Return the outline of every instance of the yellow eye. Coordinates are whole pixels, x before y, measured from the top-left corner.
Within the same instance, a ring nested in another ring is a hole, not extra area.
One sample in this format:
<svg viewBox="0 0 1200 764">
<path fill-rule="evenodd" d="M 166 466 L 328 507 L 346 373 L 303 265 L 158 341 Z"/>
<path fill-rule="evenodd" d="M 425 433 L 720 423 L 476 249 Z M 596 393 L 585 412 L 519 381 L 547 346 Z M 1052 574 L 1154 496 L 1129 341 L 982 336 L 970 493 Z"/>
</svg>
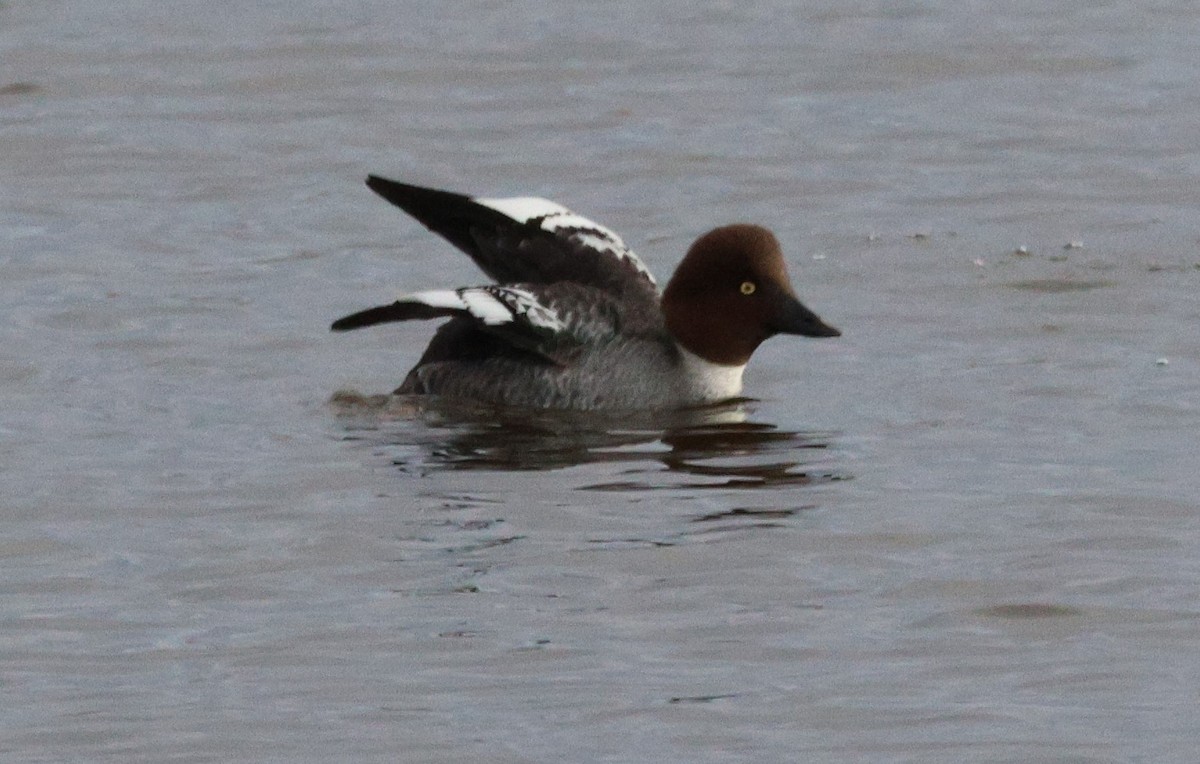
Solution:
<svg viewBox="0 0 1200 764">
<path fill-rule="evenodd" d="M 744 281 L 740 286 L 740 292 L 744 295 L 749 295 L 753 294 L 756 290 L 756 284 L 751 281 Z"/>
</svg>

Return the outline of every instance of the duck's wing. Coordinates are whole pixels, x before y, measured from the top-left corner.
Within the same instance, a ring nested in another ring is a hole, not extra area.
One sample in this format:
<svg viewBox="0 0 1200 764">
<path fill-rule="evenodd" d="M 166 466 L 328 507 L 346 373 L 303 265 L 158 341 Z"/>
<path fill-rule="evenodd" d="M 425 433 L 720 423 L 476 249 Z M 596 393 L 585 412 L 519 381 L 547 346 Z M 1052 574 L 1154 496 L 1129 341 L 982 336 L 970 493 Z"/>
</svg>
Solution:
<svg viewBox="0 0 1200 764">
<path fill-rule="evenodd" d="M 478 329 L 501 340 L 512 348 L 536 354 L 549 362 L 560 363 L 587 338 L 561 317 L 544 299 L 535 285 L 519 286 L 486 285 L 448 290 L 429 290 L 405 296 L 390 304 L 374 307 L 348 315 L 335 321 L 330 328 L 334 331 L 346 331 L 388 322 L 446 317 L 461 317 L 468 320 Z"/>
<path fill-rule="evenodd" d="M 484 272 L 499 283 L 552 284 L 558 282 L 571 282 L 597 288 L 628 299 L 657 300 L 657 284 L 647 268 L 615 232 L 554 202 L 534 197 L 500 198 L 481 198 L 405 184 L 372 175 L 367 179 L 367 186 L 469 255 Z"/>
</svg>

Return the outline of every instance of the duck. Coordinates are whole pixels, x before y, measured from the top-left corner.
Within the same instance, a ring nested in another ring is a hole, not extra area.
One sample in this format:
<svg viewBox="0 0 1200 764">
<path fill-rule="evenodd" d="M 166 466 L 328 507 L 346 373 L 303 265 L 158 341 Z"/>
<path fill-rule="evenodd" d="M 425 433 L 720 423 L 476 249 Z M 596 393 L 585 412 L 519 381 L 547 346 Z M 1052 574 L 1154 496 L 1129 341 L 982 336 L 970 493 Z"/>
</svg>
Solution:
<svg viewBox="0 0 1200 764">
<path fill-rule="evenodd" d="M 534 197 L 487 198 L 419 186 L 370 175 L 366 186 L 468 255 L 493 283 L 417 291 L 385 304 L 352 313 L 332 322 L 331 330 L 342 332 L 393 322 L 421 319 L 446 319 L 394 395 L 430 396 L 500 406 L 597 411 L 682 409 L 727 401 L 741 396 L 745 367 L 761 342 L 780 334 L 819 338 L 841 335 L 799 300 L 792 286 L 780 244 L 768 228 L 746 222 L 715 227 L 695 240 L 662 291 L 648 268 L 614 231 L 553 201 Z"/>
</svg>

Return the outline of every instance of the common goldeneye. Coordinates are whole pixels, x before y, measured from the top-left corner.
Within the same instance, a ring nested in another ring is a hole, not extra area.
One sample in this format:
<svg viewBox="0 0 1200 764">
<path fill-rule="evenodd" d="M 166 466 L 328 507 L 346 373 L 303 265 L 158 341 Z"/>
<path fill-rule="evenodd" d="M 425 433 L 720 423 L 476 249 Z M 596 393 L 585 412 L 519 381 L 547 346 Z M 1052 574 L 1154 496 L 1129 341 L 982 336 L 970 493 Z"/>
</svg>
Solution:
<svg viewBox="0 0 1200 764">
<path fill-rule="evenodd" d="M 371 175 L 367 186 L 469 255 L 496 284 L 424 291 L 337 319 L 330 328 L 340 332 L 386 322 L 448 317 L 395 394 L 430 394 L 495 404 L 568 409 L 665 409 L 716 402 L 740 395 L 745 364 L 762 341 L 781 332 L 819 338 L 841 335 L 796 299 L 778 243 L 771 231 L 752 224 L 730 224 L 705 233 L 691 247 L 661 296 L 653 276 L 616 233 L 551 201 L 538 198 L 481 198 L 405 184 Z"/>
</svg>

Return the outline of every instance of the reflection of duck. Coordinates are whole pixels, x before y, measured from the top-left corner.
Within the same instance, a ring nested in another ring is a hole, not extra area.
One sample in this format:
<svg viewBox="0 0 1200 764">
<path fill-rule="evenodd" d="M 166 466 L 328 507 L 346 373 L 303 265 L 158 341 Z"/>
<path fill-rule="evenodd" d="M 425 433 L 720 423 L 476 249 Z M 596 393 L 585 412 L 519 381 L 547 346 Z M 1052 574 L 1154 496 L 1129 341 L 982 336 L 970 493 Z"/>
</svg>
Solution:
<svg viewBox="0 0 1200 764">
<path fill-rule="evenodd" d="M 352 438 L 405 451 L 394 459 L 398 467 L 428 472 L 471 470 L 499 471 L 552 470 L 590 464 L 621 464 L 621 480 L 581 485 L 581 489 L 618 492 L 665 488 L 768 488 L 805 484 L 814 481 L 839 479 L 826 468 L 815 474 L 809 471 L 829 442 L 826 434 L 782 430 L 773 425 L 749 421 L 743 401 L 699 408 L 637 414 L 535 410 L 476 405 L 412 396 L 362 398 L 347 394 L 334 398 Z"/>
<path fill-rule="evenodd" d="M 396 393 L 425 394 L 538 408 L 595 409 L 665 409 L 729 399 L 741 393 L 743 368 L 761 341 L 780 333 L 826 338 L 840 335 L 796 299 L 777 240 L 763 227 L 741 224 L 717 228 L 695 241 L 660 298 L 655 281 L 639 259 L 614 232 L 547 200 L 530 198 L 484 199 L 408 185 L 372 176 L 368 186 L 464 251 L 498 284 L 421 292 L 337 320 L 331 328 L 342 331 L 390 321 L 449 317 Z"/>
</svg>

